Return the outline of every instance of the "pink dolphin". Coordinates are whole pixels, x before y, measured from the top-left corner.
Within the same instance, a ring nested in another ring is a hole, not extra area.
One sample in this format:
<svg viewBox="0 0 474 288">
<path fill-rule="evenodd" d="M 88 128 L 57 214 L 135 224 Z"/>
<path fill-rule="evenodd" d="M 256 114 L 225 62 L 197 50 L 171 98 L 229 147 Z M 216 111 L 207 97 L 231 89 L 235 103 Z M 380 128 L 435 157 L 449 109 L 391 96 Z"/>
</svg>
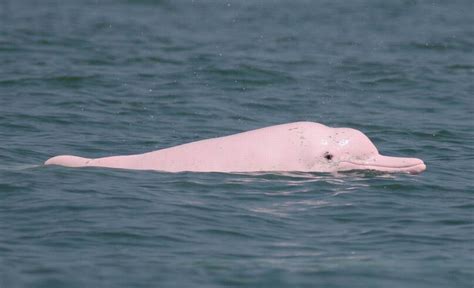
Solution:
<svg viewBox="0 0 474 288">
<path fill-rule="evenodd" d="M 358 130 L 347 128 L 332 128 L 321 124 L 310 122 L 296 122 L 263 128 L 227 136 L 198 141 L 142 154 L 108 157 L 91 159 L 74 156 L 56 156 L 46 161 L 45 165 L 59 165 L 71 167 L 101 167 L 146 170 L 155 170 L 171 172 L 268 172 L 275 171 L 330 172 L 354 170 L 372 170 L 390 172 L 420 173 L 427 168 L 421 159 L 382 156 L 368 137 Z"/>
</svg>

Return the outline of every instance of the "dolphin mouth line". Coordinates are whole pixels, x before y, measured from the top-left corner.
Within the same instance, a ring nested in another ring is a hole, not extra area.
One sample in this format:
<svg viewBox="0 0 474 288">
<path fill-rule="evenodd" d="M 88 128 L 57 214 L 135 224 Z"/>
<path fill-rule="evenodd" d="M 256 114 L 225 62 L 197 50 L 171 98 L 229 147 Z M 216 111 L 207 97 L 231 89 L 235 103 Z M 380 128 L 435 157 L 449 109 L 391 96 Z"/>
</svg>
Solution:
<svg viewBox="0 0 474 288">
<path fill-rule="evenodd" d="M 360 163 L 349 161 L 342 161 L 339 163 L 348 163 L 356 166 L 373 167 L 389 168 L 393 168 L 395 169 L 415 167 L 421 165 L 425 165 L 422 163 L 413 164 L 401 165 L 386 165 L 374 163 Z"/>
<path fill-rule="evenodd" d="M 396 165 L 383 164 L 373 163 L 360 163 L 349 161 L 342 161 L 339 163 L 344 163 L 352 165 L 349 170 L 357 169 L 364 170 L 370 170 L 390 172 L 402 172 L 415 173 L 419 173 L 425 170 L 427 166 L 423 162 L 414 164 Z"/>
</svg>

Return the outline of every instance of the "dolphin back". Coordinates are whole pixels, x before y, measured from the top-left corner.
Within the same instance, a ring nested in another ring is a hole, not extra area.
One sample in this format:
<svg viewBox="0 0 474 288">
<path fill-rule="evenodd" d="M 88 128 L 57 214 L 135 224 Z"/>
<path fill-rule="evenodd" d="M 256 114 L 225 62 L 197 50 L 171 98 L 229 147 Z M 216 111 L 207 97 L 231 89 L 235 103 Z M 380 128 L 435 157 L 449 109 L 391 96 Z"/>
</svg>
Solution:
<svg viewBox="0 0 474 288">
<path fill-rule="evenodd" d="M 48 165 L 57 165 L 69 167 L 81 167 L 88 166 L 87 164 L 93 159 L 69 155 L 59 155 L 61 156 L 56 156 L 49 159 L 43 164 Z"/>
</svg>

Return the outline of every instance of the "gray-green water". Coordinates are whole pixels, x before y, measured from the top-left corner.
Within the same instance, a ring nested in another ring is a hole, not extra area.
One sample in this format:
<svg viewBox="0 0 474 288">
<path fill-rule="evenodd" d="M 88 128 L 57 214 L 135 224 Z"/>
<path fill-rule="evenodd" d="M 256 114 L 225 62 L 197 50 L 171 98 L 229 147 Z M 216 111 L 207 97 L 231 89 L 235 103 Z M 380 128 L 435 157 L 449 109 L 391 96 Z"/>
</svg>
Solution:
<svg viewBox="0 0 474 288">
<path fill-rule="evenodd" d="M 473 170 L 474 19 L 472 1 L 71 1 L 1 0 L 0 13 L 0 287 L 195 287 L 232 286 L 275 287 L 472 287 L 474 279 Z M 428 169 L 421 175 L 384 175 L 368 173 L 263 175 L 199 174 L 188 173 L 174 174 L 104 169 L 73 169 L 41 166 L 42 162 L 53 155 L 72 154 L 90 157 L 144 152 L 196 140 L 297 120 L 305 120 L 360 129 L 369 136 L 383 154 L 418 157 L 426 162 Z"/>
</svg>

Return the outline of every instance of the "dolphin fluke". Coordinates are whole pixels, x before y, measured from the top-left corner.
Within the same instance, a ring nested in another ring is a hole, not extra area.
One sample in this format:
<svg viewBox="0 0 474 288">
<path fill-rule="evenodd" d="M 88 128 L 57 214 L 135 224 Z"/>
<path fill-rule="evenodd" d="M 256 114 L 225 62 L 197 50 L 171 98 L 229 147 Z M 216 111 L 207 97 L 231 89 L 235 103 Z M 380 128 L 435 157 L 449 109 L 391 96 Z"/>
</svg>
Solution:
<svg viewBox="0 0 474 288">
<path fill-rule="evenodd" d="M 59 165 L 69 167 L 82 167 L 87 166 L 88 162 L 92 159 L 75 156 L 67 155 L 59 155 L 61 156 L 56 156 L 49 159 L 45 162 L 45 165 Z"/>
</svg>

